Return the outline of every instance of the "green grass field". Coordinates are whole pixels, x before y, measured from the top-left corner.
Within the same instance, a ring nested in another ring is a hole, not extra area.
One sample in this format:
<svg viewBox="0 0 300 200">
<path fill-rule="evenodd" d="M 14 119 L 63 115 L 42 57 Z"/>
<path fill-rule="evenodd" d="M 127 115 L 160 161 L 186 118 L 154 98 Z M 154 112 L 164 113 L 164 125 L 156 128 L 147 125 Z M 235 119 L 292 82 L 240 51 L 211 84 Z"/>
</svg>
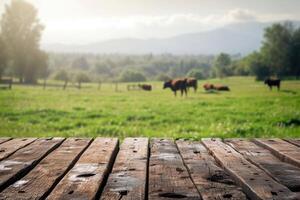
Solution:
<svg viewBox="0 0 300 200">
<path fill-rule="evenodd" d="M 60 88 L 48 88 L 44 91 L 41 87 L 25 86 L 14 86 L 12 90 L 0 90 L 0 136 L 27 137 L 62 136 L 66 137 L 81 136 L 85 137 L 110 136 L 123 138 L 130 136 L 187 138 L 197 139 L 205 137 L 300 137 L 300 81 L 284 81 L 280 93 L 275 90 L 271 91 L 261 82 L 257 82 L 252 78 L 235 77 L 221 80 L 200 81 L 201 89 L 195 95 L 192 91 L 187 98 L 174 97 L 170 90 L 162 90 L 162 83 L 152 83 L 155 90 L 151 92 L 137 91 L 126 91 L 126 84 L 119 84 L 119 92 L 115 92 L 113 84 L 103 84 L 101 90 L 97 90 L 97 84 L 89 85 L 81 90 L 70 88 L 64 91 Z M 206 93 L 201 87 L 205 82 L 222 83 L 230 86 L 232 92 Z"/>
</svg>

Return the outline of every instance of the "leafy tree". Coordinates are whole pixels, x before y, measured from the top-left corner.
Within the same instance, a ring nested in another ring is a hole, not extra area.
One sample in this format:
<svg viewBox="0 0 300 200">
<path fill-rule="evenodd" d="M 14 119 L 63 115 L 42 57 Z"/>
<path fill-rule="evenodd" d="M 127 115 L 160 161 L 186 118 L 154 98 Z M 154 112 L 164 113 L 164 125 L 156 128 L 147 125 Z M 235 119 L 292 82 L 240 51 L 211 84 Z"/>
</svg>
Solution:
<svg viewBox="0 0 300 200">
<path fill-rule="evenodd" d="M 191 69 L 187 74 L 188 77 L 193 77 L 199 80 L 205 79 L 205 77 L 202 70 L 201 69 L 193 68 L 195 69 Z"/>
<path fill-rule="evenodd" d="M 298 79 L 300 76 L 300 27 L 294 32 L 293 39 L 293 45 L 292 64 L 292 72 Z"/>
<path fill-rule="evenodd" d="M 81 87 L 81 83 L 85 83 L 83 82 L 87 83 L 85 82 L 90 82 L 90 78 L 89 77 L 86 73 L 80 72 L 78 73 L 77 73 L 75 77 L 75 81 L 78 82 L 78 86 L 79 90 Z"/>
<path fill-rule="evenodd" d="M 21 0 L 12 0 L 11 4 L 6 6 L 5 12 L 2 17 L 1 24 L 1 29 L 4 42 L 5 41 L 8 53 L 9 58 L 12 62 L 13 67 L 15 75 L 19 77 L 20 81 L 21 82 L 25 81 L 27 83 L 35 83 L 37 76 L 39 70 L 36 61 L 36 55 L 39 55 L 40 52 L 39 47 L 39 42 L 41 38 L 41 34 L 43 27 L 40 23 L 37 17 L 37 10 L 29 3 L 25 1 Z"/>
<path fill-rule="evenodd" d="M 269 27 L 265 30 L 263 45 L 261 49 L 261 53 L 265 62 L 269 67 L 272 74 L 277 76 L 284 75 L 288 75 L 291 71 L 292 65 L 291 61 L 292 49 L 293 25 L 290 23 L 281 24 L 277 23 Z"/>
<path fill-rule="evenodd" d="M 263 80 L 268 77 L 269 77 L 271 72 L 270 73 L 270 68 L 265 64 L 263 58 L 261 54 L 257 52 L 255 52 L 251 54 L 246 58 L 246 61 L 252 73 L 253 74 L 255 75 L 257 80 Z"/>
<path fill-rule="evenodd" d="M 214 69 L 217 77 L 223 78 L 224 77 L 230 75 L 230 70 L 231 60 L 230 55 L 224 53 L 220 53 L 222 54 L 218 55 L 214 62 Z"/>
<path fill-rule="evenodd" d="M 63 88 L 63 89 L 67 89 L 66 88 L 70 79 L 70 76 L 66 70 L 60 70 L 54 75 L 54 79 L 56 80 L 60 80 L 65 82 Z"/>
<path fill-rule="evenodd" d="M 146 81 L 146 78 L 142 73 L 130 70 L 126 70 L 121 73 L 120 80 L 122 82 L 141 82 Z"/>
<path fill-rule="evenodd" d="M 5 44 L 3 40 L 2 39 L 1 34 L 0 37 L 0 81 L 2 77 L 5 69 L 7 65 L 7 56 L 5 48 Z"/>
</svg>

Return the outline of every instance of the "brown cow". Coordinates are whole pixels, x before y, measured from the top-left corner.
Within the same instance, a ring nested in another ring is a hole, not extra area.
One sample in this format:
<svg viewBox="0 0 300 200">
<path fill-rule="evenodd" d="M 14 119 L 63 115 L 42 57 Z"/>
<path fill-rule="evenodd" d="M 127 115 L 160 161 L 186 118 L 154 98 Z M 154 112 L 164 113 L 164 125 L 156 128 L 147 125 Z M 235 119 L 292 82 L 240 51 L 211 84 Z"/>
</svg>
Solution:
<svg viewBox="0 0 300 200">
<path fill-rule="evenodd" d="M 225 91 L 230 91 L 229 87 L 224 85 L 215 85 L 207 83 L 208 84 L 206 84 L 203 86 L 206 91 L 210 90 Z"/>
<path fill-rule="evenodd" d="M 194 92 L 197 92 L 198 84 L 198 83 L 197 79 L 193 78 L 188 78 L 187 81 L 187 86 L 188 90 L 190 87 L 194 88 Z"/>
<path fill-rule="evenodd" d="M 138 87 L 143 90 L 146 91 L 152 91 L 152 86 L 151 85 L 143 84 L 139 84 Z"/>
<path fill-rule="evenodd" d="M 177 91 L 179 90 L 181 91 L 181 95 L 182 97 L 184 93 L 187 97 L 187 79 L 174 79 L 176 80 L 171 80 L 164 83 L 163 89 L 169 88 L 173 91 L 175 96 L 177 95 Z"/>
<path fill-rule="evenodd" d="M 207 91 L 209 90 L 213 90 L 214 89 L 214 85 L 212 84 L 207 83 L 203 85 L 204 89 Z"/>
</svg>

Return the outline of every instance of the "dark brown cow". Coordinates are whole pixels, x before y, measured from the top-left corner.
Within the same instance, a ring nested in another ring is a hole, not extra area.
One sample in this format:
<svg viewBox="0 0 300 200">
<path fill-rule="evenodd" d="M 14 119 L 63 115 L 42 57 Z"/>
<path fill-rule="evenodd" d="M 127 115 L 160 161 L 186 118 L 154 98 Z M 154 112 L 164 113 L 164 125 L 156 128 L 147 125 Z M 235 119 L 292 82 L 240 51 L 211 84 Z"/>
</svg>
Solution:
<svg viewBox="0 0 300 200">
<path fill-rule="evenodd" d="M 229 87 L 224 85 L 214 85 L 214 89 L 218 91 L 230 91 Z"/>
<path fill-rule="evenodd" d="M 203 86 L 206 91 L 210 90 L 225 91 L 230 91 L 230 88 L 228 86 L 222 85 L 215 85 L 207 83 L 208 84 L 206 84 Z"/>
<path fill-rule="evenodd" d="M 198 84 L 198 83 L 197 79 L 193 78 L 188 78 L 187 81 L 187 86 L 188 90 L 190 87 L 194 88 L 194 92 L 197 92 Z"/>
<path fill-rule="evenodd" d="M 171 80 L 164 83 L 163 89 L 169 88 L 173 91 L 175 96 L 177 95 L 177 91 L 180 90 L 181 92 L 181 96 L 183 96 L 185 94 L 187 97 L 187 79 L 174 79 L 176 80 Z"/>
<path fill-rule="evenodd" d="M 277 87 L 278 91 L 280 90 L 281 80 L 279 79 L 272 79 L 268 78 L 270 79 L 266 79 L 264 83 L 269 86 L 270 90 L 272 90 L 272 87 L 275 86 Z"/>
<path fill-rule="evenodd" d="M 139 84 L 138 87 L 143 90 L 146 91 L 152 91 L 152 86 L 151 85 L 143 84 Z"/>
</svg>

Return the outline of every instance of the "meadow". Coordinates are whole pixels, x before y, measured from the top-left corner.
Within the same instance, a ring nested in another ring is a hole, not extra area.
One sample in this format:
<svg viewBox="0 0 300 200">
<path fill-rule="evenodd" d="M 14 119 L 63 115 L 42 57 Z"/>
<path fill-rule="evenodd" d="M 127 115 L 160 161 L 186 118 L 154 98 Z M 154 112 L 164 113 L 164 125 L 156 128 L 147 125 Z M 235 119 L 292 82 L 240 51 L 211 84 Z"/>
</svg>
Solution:
<svg viewBox="0 0 300 200">
<path fill-rule="evenodd" d="M 255 81 L 253 77 L 233 77 L 229 78 L 199 81 L 200 88 L 197 93 L 190 91 L 189 96 L 183 98 L 179 96 L 175 98 L 170 90 L 162 90 L 162 82 L 151 82 L 155 89 L 151 92 L 141 91 L 127 91 L 125 83 L 118 85 L 119 92 L 115 92 L 115 85 L 108 83 L 102 85 L 100 91 L 97 84 L 84 84 L 83 89 L 69 88 L 65 91 L 61 88 L 51 87 L 44 89 L 40 86 L 25 86 L 15 85 L 12 90 L 0 90 L 0 136 L 27 137 L 46 137 L 50 136 L 77 137 L 85 137 L 108 136 L 121 138 L 135 136 L 183 138 L 198 139 L 204 137 L 219 137 L 223 138 L 232 137 L 272 137 L 287 138 L 300 137 L 300 81 L 283 81 L 282 90 L 278 92 L 276 88 L 271 91 L 261 82 Z M 216 83 L 222 83 L 230 86 L 231 92 L 205 92 L 202 87 L 205 82 Z"/>
</svg>

